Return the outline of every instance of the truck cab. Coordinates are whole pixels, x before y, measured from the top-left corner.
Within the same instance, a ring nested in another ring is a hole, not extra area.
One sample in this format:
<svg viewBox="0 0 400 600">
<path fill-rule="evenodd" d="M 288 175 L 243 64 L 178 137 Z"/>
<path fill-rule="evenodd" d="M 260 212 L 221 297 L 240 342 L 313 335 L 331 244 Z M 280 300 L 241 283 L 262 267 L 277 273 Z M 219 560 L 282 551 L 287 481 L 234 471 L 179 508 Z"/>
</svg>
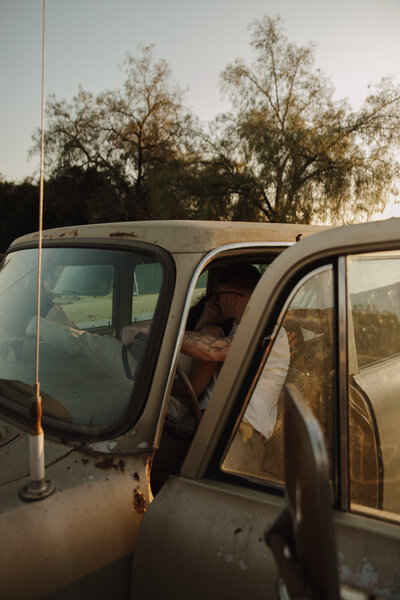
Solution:
<svg viewBox="0 0 400 600">
<path fill-rule="evenodd" d="M 4 598 L 109 598 L 208 597 L 213 598 L 276 597 L 279 569 L 265 536 L 286 505 L 285 445 L 288 434 L 285 416 L 287 389 L 294 385 L 319 425 L 326 451 L 340 586 L 370 598 L 398 598 L 399 521 L 398 376 L 400 297 L 399 220 L 381 223 L 330 229 L 315 226 L 213 222 L 145 222 L 80 226 L 45 231 L 43 237 L 40 316 L 36 311 L 37 297 L 38 237 L 36 233 L 16 240 L 7 251 L 0 270 L 0 385 L 1 447 L 0 528 L 4 545 L 1 577 Z M 153 471 L 162 458 L 171 391 L 177 377 L 185 378 L 180 349 L 191 310 L 201 297 L 213 293 L 220 269 L 245 263 L 255 266 L 262 276 L 244 313 L 206 409 L 188 437 L 176 431 L 180 451 L 161 484 Z M 39 371 L 45 438 L 46 475 L 56 490 L 46 498 L 29 502 L 20 493 L 29 483 L 29 407 L 34 383 L 35 335 L 39 324 Z M 290 353 L 284 385 L 272 413 L 273 428 L 269 434 L 247 428 L 245 414 L 254 396 L 263 397 L 277 342 L 284 334 Z M 124 344 L 124 332 L 131 327 L 146 328 L 146 336 L 134 344 Z"/>
</svg>

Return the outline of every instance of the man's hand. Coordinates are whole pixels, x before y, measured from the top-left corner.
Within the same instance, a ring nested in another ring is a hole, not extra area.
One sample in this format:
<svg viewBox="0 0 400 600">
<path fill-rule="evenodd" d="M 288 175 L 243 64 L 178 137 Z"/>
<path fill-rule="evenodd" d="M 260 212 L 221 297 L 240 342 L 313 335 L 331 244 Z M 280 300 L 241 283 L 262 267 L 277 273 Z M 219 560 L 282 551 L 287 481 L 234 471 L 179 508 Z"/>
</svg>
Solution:
<svg viewBox="0 0 400 600">
<path fill-rule="evenodd" d="M 221 308 L 217 299 L 213 293 L 205 303 L 200 317 L 196 325 L 196 329 L 198 330 L 205 325 L 210 323 L 217 324 L 221 324 L 224 320 L 223 314 Z"/>
<path fill-rule="evenodd" d="M 124 346 L 130 345 L 141 341 L 144 337 L 148 335 L 150 327 L 149 325 L 145 326 L 130 325 L 132 326 L 127 326 L 123 328 L 122 332 L 121 341 Z"/>
<path fill-rule="evenodd" d="M 244 443 L 245 443 L 250 439 L 252 438 L 253 434 L 253 428 L 250 423 L 246 421 L 242 421 L 239 426 L 239 431 L 241 435 L 242 441 Z"/>
</svg>

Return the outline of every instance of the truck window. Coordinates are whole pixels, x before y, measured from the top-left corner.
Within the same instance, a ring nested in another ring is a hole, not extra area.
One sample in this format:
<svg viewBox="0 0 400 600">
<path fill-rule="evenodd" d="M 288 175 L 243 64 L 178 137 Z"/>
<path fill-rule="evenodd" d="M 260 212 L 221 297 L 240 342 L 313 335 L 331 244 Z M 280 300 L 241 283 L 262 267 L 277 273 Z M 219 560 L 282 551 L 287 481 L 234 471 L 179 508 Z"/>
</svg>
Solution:
<svg viewBox="0 0 400 600">
<path fill-rule="evenodd" d="M 285 433 L 284 412 L 285 393 L 283 385 L 287 382 L 296 384 L 322 426 L 331 459 L 331 476 L 333 480 L 333 449 L 335 382 L 334 366 L 335 354 L 334 295 L 333 272 L 331 267 L 325 267 L 310 275 L 298 286 L 289 304 L 282 323 L 250 389 L 243 416 L 222 463 L 222 470 L 249 478 L 255 478 L 282 485 L 284 480 L 283 442 Z"/>
<path fill-rule="evenodd" d="M 379 510 L 382 517 L 400 514 L 400 448 L 399 444 L 400 412 L 399 408 L 400 382 L 400 252 L 386 252 L 353 256 L 347 258 L 347 279 L 349 314 L 348 342 L 349 348 L 349 373 L 348 380 L 349 414 L 350 492 L 352 510 L 377 514 Z"/>
<path fill-rule="evenodd" d="M 158 256 L 142 251 L 124 251 L 68 247 L 70 248 L 44 248 L 42 260 L 39 374 L 44 417 L 50 417 L 68 425 L 71 431 L 80 427 L 105 430 L 121 420 L 125 413 L 141 402 L 135 391 L 138 383 L 146 369 L 145 351 L 156 333 L 151 325 L 158 315 L 159 299 L 165 285 L 165 267 Z M 34 382 L 36 349 L 37 249 L 26 249 L 9 255 L 3 264 L 0 273 L 0 395 L 9 400 L 17 412 L 27 410 Z M 146 320 L 150 332 L 134 356 L 131 348 L 122 347 L 121 337 L 123 328 L 131 323 Z"/>
</svg>

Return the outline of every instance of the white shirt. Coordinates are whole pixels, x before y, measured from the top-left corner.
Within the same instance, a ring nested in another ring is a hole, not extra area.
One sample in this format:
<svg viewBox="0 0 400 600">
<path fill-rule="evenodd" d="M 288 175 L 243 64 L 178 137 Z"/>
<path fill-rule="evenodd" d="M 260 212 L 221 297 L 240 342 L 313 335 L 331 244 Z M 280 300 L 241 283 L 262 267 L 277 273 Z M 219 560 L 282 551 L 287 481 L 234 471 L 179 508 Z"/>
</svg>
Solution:
<svg viewBox="0 0 400 600">
<path fill-rule="evenodd" d="M 243 420 L 248 422 L 268 439 L 272 434 L 276 422 L 277 414 L 277 403 L 285 381 L 290 361 L 290 352 L 289 345 L 286 333 L 283 326 L 278 333 L 269 356 L 257 383 L 247 408 L 244 415 Z"/>
</svg>

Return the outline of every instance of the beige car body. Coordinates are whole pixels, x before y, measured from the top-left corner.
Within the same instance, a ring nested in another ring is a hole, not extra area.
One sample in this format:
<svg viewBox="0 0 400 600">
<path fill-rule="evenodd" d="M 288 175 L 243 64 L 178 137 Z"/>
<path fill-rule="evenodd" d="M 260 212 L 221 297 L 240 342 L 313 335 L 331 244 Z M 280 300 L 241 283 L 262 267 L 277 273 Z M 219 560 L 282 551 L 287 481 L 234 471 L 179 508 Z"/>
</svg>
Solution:
<svg viewBox="0 0 400 600">
<path fill-rule="evenodd" d="M 0 497 L 0 529 L 3 546 L 1 566 L 2 598 L 149 598 L 276 598 L 278 569 L 263 536 L 287 504 L 282 490 L 218 476 L 218 464 L 210 476 L 210 464 L 214 464 L 227 430 L 235 425 L 232 418 L 260 346 L 266 343 L 285 314 L 288 299 L 300 280 L 330 262 L 338 276 L 337 299 L 339 313 L 347 311 L 343 278 L 347 255 L 400 250 L 400 219 L 383 222 L 330 229 L 299 225 L 191 222 L 128 223 L 72 227 L 44 232 L 44 247 L 79 246 L 115 248 L 127 253 L 141 243 L 164 249 L 176 269 L 171 301 L 143 411 L 132 426 L 113 439 L 63 441 L 46 431 L 46 477 L 53 479 L 57 490 L 47 498 L 32 503 L 19 498 L 20 487 L 28 482 L 28 439 L 20 420 L 7 413 L 7 421 L 2 422 L 0 455 L 2 474 Z M 150 486 L 151 462 L 159 444 L 187 317 L 198 277 L 210 264 L 263 256 L 279 254 L 258 283 L 220 373 L 212 398 L 194 437 L 180 473 L 170 478 L 154 498 Z M 337 486 L 336 506 L 333 514 L 343 598 L 365 599 L 400 598 L 400 531 L 396 516 L 380 519 L 373 510 L 351 511 L 345 475 Z M 347 323 L 340 321 L 337 334 L 339 349 L 335 372 L 341 397 L 346 384 L 346 370 L 351 352 L 346 349 Z M 37 233 L 15 241 L 8 254 L 36 245 Z M 338 454 L 346 454 L 346 437 L 338 424 Z"/>
<path fill-rule="evenodd" d="M 159 442 L 164 416 L 195 283 L 202 270 L 212 261 L 264 252 L 279 252 L 295 242 L 299 233 L 304 238 L 322 229 L 316 226 L 214 222 L 161 222 L 123 223 L 70 227 L 45 231 L 43 235 L 43 247 L 62 245 L 105 246 L 129 251 L 139 242 L 163 248 L 168 254 L 174 265 L 176 275 L 168 318 L 143 412 L 134 426 L 115 439 L 88 442 L 66 441 L 46 436 L 45 446 L 46 476 L 55 482 L 56 490 L 50 497 L 34 502 L 26 502 L 19 497 L 19 490 L 29 482 L 29 455 L 27 427 L 9 414 L 1 426 L 1 455 L 0 528 L 3 549 L 0 563 L 2 598 L 88 598 L 129 598 L 131 594 L 132 557 L 139 526 L 153 497 L 150 487 L 150 463 Z M 16 240 L 11 246 L 5 259 L 21 249 L 37 245 L 38 234 L 32 234 Z M 236 358 L 238 371 L 243 355 Z"/>
</svg>

